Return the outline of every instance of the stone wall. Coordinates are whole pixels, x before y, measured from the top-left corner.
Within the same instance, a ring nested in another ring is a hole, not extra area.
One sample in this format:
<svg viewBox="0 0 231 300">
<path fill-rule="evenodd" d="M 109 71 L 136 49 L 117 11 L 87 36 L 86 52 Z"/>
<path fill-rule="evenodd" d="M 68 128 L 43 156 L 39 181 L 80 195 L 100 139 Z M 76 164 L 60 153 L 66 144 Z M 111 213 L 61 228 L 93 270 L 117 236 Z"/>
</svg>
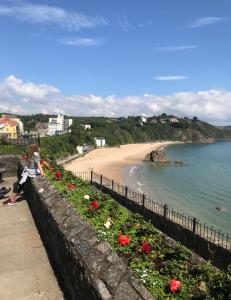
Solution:
<svg viewBox="0 0 231 300">
<path fill-rule="evenodd" d="M 3 174 L 3 178 L 6 177 L 16 176 L 18 167 L 18 156 L 16 155 L 0 155 L 0 168 L 6 169 L 5 170 Z"/>
<path fill-rule="evenodd" d="M 149 300 L 154 299 L 141 283 L 137 280 L 129 269 L 117 255 L 107 242 L 99 241 L 97 232 L 91 228 L 75 210 L 70 202 L 61 196 L 49 182 L 46 178 L 37 177 L 30 180 L 25 187 L 24 192 L 27 199 L 35 221 L 59 279 L 62 283 L 67 294 L 66 299 L 81 300 L 101 299 L 108 300 L 112 299 L 119 300 L 125 300 L 129 299 L 136 300 Z"/>
</svg>

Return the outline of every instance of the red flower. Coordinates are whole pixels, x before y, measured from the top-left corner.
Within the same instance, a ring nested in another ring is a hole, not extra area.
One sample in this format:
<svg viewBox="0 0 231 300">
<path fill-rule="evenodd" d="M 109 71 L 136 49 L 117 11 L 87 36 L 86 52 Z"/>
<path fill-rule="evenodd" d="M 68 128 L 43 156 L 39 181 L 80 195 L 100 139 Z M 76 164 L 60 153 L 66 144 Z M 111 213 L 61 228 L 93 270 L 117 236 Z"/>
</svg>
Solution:
<svg viewBox="0 0 231 300">
<path fill-rule="evenodd" d="M 75 185 L 73 184 L 67 184 L 67 188 L 70 189 L 74 189 L 75 187 Z"/>
<path fill-rule="evenodd" d="M 55 176 L 57 180 L 61 180 L 61 176 L 62 178 L 60 171 L 57 170 L 55 173 Z"/>
<path fill-rule="evenodd" d="M 124 246 L 130 243 L 130 239 L 129 239 L 128 235 L 122 236 L 124 235 L 119 234 L 117 239 L 119 244 L 122 246 Z"/>
<path fill-rule="evenodd" d="M 181 284 L 181 282 L 177 280 L 173 279 L 171 279 L 170 282 L 170 290 L 173 294 L 174 293 L 180 288 Z"/>
<path fill-rule="evenodd" d="M 91 207 L 92 205 L 95 209 L 99 209 L 99 203 L 96 201 L 92 201 L 91 203 Z"/>
<path fill-rule="evenodd" d="M 146 242 L 143 242 L 142 247 L 142 251 L 146 254 L 150 254 L 152 250 L 151 249 Z"/>
</svg>

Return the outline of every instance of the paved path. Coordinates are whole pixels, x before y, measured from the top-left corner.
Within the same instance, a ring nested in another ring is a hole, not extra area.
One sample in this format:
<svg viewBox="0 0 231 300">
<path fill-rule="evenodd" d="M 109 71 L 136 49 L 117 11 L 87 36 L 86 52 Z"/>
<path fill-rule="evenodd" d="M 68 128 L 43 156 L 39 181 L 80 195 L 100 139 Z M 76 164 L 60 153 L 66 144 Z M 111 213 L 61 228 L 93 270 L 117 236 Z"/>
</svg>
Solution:
<svg viewBox="0 0 231 300">
<path fill-rule="evenodd" d="M 26 201 L 22 198 L 23 199 L 14 206 L 6 207 L 2 206 L 3 199 L 0 200 L 0 300 L 59 300 L 64 299 L 50 264 L 46 253 Z M 6 182 L 0 186 L 12 186 L 12 184 L 15 180 L 15 178 L 6 178 Z"/>
</svg>

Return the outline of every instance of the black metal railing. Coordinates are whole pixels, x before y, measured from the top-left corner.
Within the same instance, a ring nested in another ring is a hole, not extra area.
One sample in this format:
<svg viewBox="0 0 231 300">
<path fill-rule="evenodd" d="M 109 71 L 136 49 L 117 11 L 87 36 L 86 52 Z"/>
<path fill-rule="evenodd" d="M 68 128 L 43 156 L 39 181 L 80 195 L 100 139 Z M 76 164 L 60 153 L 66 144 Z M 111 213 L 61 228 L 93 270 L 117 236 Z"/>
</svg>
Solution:
<svg viewBox="0 0 231 300">
<path fill-rule="evenodd" d="M 36 135 L 17 136 L 16 138 L 13 138 L 9 136 L 7 136 L 3 135 L 5 136 L 0 136 L 0 155 L 17 154 L 24 154 L 27 150 L 27 146 L 32 143 L 35 143 L 39 145 L 40 147 L 40 137 Z"/>
<path fill-rule="evenodd" d="M 75 172 L 74 174 L 78 177 L 82 178 L 83 180 L 88 181 L 92 184 L 97 184 L 100 188 L 104 187 L 108 189 L 112 192 L 114 192 L 131 201 L 137 204 L 141 207 L 140 211 L 142 212 L 145 209 L 151 211 L 167 220 L 169 220 L 189 230 L 195 235 L 197 235 L 216 245 L 228 250 L 231 251 L 231 238 L 229 233 L 224 233 L 220 230 L 206 224 L 201 223 L 197 218 L 185 215 L 184 213 L 178 211 L 171 208 L 166 204 L 160 203 L 152 199 L 144 194 L 137 191 L 129 187 L 125 186 L 110 179 L 104 176 L 91 171 L 92 172 Z"/>
</svg>

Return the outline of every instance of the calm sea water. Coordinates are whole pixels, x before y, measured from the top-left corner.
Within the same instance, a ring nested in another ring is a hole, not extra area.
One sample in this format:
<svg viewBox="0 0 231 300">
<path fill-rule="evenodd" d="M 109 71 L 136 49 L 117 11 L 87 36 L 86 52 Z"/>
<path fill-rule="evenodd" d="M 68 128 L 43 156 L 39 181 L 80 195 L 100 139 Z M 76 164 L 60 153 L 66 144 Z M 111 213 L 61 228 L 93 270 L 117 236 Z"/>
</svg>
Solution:
<svg viewBox="0 0 231 300">
<path fill-rule="evenodd" d="M 153 199 L 166 204 L 189 215 L 197 217 L 202 223 L 206 223 L 212 225 L 226 232 L 231 232 L 231 142 L 223 141 L 214 144 L 205 145 L 201 144 L 172 145 L 166 148 L 165 152 L 168 158 L 172 160 L 182 161 L 188 165 L 183 167 L 177 166 L 157 166 L 146 163 L 136 166 L 131 166 L 124 170 L 124 174 L 129 174 L 129 176 L 124 176 L 125 181 L 128 186 L 132 186 L 149 195 Z M 217 211 L 216 206 L 225 210 Z"/>
</svg>

